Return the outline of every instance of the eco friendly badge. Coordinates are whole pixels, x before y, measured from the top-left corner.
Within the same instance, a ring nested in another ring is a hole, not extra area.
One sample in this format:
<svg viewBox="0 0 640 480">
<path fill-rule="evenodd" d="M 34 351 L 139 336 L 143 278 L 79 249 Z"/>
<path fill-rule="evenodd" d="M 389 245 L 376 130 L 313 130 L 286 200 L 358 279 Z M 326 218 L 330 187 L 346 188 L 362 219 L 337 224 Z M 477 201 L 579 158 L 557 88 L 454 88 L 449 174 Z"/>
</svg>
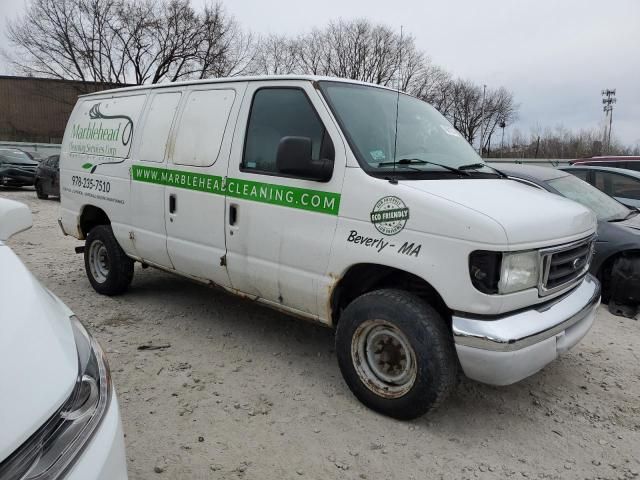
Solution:
<svg viewBox="0 0 640 480">
<path fill-rule="evenodd" d="M 379 232 L 388 236 L 394 235 L 403 230 L 409 217 L 409 209 L 400 198 L 393 196 L 386 196 L 377 201 L 370 215 L 371 221 Z"/>
</svg>

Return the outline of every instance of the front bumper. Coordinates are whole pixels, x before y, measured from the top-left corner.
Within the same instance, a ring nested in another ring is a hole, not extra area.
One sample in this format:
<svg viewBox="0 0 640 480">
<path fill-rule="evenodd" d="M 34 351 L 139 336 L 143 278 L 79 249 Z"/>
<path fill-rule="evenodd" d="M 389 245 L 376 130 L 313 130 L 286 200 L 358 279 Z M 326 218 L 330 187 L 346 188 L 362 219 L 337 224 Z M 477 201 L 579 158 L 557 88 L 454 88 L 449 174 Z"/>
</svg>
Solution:
<svg viewBox="0 0 640 480">
<path fill-rule="evenodd" d="M 17 186 L 30 186 L 34 185 L 35 179 L 34 177 L 26 176 L 0 176 L 0 186 L 6 186 L 10 187 Z"/>
<path fill-rule="evenodd" d="M 35 179 L 35 169 L 33 171 L 9 167 L 11 168 L 5 168 L 0 171 L 0 185 L 7 186 L 27 186 L 34 185 Z"/>
<path fill-rule="evenodd" d="M 127 475 L 124 439 L 117 399 L 114 391 L 107 411 L 98 428 L 94 433 L 88 444 L 76 460 L 71 470 L 64 476 L 64 480 L 127 480 Z"/>
<path fill-rule="evenodd" d="M 555 359 L 558 355 L 567 351 L 578 343 L 588 332 L 595 318 L 595 312 L 600 302 L 600 283 L 591 275 L 587 275 L 580 285 L 568 294 L 555 300 L 532 309 L 490 320 L 458 316 L 452 318 L 453 334 L 458 358 L 466 376 L 477 381 L 494 385 L 508 385 L 523 379 L 533 374 Z"/>
</svg>

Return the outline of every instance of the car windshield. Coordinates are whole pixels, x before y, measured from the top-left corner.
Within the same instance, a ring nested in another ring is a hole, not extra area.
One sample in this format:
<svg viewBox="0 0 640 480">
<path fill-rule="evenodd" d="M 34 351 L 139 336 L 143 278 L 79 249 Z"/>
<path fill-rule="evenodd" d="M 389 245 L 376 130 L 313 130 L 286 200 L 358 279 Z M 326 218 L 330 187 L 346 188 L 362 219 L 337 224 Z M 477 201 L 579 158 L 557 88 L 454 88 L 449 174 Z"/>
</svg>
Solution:
<svg viewBox="0 0 640 480">
<path fill-rule="evenodd" d="M 371 173 L 388 175 L 394 168 L 404 176 L 412 173 L 439 172 L 466 174 L 478 172 L 495 174 L 494 170 L 487 166 L 465 139 L 435 108 L 424 102 L 408 95 L 381 88 L 339 82 L 321 81 L 321 88 L 362 166 Z M 397 108 L 397 140 L 396 135 L 396 104 Z M 462 171 L 456 171 L 462 166 Z"/>
<path fill-rule="evenodd" d="M 560 194 L 589 208 L 596 214 L 598 220 L 603 221 L 622 220 L 626 218 L 631 214 L 630 210 L 606 194 L 584 181 L 572 175 L 546 181 L 550 186 L 557 190 Z"/>
<path fill-rule="evenodd" d="M 4 149 L 0 151 L 0 161 L 16 164 L 24 164 L 31 165 L 34 163 L 29 156 L 25 153 L 21 151 L 17 150 L 8 150 Z"/>
</svg>

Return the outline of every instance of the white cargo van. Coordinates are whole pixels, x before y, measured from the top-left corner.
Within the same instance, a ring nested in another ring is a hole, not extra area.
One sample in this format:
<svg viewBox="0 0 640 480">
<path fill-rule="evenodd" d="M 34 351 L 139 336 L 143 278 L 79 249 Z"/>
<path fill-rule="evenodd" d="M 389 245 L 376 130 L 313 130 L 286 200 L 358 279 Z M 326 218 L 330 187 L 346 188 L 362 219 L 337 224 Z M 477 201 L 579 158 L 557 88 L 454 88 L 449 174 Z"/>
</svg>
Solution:
<svg viewBox="0 0 640 480">
<path fill-rule="evenodd" d="M 600 285 L 588 272 L 596 226 L 595 216 L 579 204 L 511 181 L 485 164 L 455 129 L 431 106 L 415 98 L 379 86 L 328 78 L 298 76 L 221 79 L 118 89 L 80 97 L 66 128 L 61 155 L 61 226 L 64 233 L 85 240 L 84 256 L 87 275 L 96 292 L 109 295 L 124 293 L 132 280 L 134 260 L 216 286 L 282 310 L 336 328 L 336 349 L 340 368 L 350 389 L 365 405 L 396 418 L 414 418 L 442 402 L 454 387 L 459 367 L 471 379 L 502 386 L 528 377 L 576 344 L 590 329 L 600 297 Z"/>
</svg>

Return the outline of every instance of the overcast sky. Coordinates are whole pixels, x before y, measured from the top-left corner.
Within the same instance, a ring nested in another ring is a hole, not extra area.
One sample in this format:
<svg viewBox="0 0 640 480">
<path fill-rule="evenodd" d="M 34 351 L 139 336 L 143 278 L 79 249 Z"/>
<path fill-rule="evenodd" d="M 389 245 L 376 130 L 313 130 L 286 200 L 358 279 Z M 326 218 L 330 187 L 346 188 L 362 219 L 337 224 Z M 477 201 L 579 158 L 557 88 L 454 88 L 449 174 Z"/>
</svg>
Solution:
<svg viewBox="0 0 640 480">
<path fill-rule="evenodd" d="M 602 126 L 603 116 L 600 91 L 604 88 L 616 88 L 618 101 L 615 106 L 613 134 L 628 144 L 640 143 L 640 0 L 452 0 L 435 2 L 431 0 L 324 0 L 320 2 L 295 0 L 226 0 L 223 5 L 244 27 L 257 33 L 278 33 L 297 34 L 340 17 L 346 19 L 362 17 L 403 29 L 415 37 L 416 43 L 433 61 L 453 74 L 491 87 L 504 86 L 511 90 L 520 106 L 520 119 L 513 127 L 527 133 L 535 125 L 554 127 L 558 125 L 573 129 Z M 0 0 L 0 48 L 7 46 L 4 30 L 4 19 L 19 14 L 24 7 L 25 0 Z M 0 74 L 9 74 L 7 67 L 0 59 Z M 207 0 L 191 0 L 198 6 Z"/>
</svg>

